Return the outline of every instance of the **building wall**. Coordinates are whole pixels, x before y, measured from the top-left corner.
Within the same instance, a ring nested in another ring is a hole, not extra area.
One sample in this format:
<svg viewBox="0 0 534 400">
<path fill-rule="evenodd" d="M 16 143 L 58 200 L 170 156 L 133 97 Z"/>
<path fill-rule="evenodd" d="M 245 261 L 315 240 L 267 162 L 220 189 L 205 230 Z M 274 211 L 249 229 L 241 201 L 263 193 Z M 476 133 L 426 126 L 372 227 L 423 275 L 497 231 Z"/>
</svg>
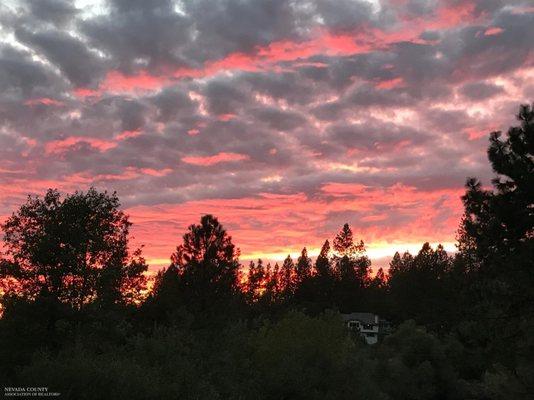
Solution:
<svg viewBox="0 0 534 400">
<path fill-rule="evenodd" d="M 367 344 L 375 344 L 378 342 L 379 326 L 375 324 L 370 326 L 366 326 L 359 321 L 355 320 L 351 321 L 347 321 L 347 325 L 349 329 L 358 331 L 365 340 Z"/>
</svg>

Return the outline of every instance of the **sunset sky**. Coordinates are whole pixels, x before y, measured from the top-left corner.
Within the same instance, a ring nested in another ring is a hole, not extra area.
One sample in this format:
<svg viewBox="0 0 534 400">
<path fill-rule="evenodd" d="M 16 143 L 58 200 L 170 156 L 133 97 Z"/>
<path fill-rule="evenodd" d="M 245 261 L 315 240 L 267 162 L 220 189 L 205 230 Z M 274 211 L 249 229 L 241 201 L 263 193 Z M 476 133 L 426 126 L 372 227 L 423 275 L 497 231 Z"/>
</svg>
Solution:
<svg viewBox="0 0 534 400">
<path fill-rule="evenodd" d="M 531 1 L 469 0 L 294 0 L 226 0 L 154 1 L 138 0 L 78 1 L 44 0 L 25 2 L 7 0 L 0 7 L 0 215 L 3 220 L 31 194 L 43 194 L 49 186 L 68 192 L 92 186 L 117 192 L 134 225 L 134 244 L 145 244 L 144 254 L 154 269 L 165 264 L 187 227 L 207 212 L 216 215 L 233 237 L 244 258 L 280 259 L 307 246 L 313 256 L 326 238 L 331 239 L 346 221 L 351 225 L 357 238 L 366 241 L 368 253 L 378 266 L 397 250 L 417 251 L 424 241 L 441 242 L 452 250 L 462 208 L 460 199 L 466 177 L 479 176 L 488 185 L 492 176 L 486 156 L 488 132 L 505 129 L 512 123 L 519 104 L 534 100 L 534 8 Z"/>
</svg>

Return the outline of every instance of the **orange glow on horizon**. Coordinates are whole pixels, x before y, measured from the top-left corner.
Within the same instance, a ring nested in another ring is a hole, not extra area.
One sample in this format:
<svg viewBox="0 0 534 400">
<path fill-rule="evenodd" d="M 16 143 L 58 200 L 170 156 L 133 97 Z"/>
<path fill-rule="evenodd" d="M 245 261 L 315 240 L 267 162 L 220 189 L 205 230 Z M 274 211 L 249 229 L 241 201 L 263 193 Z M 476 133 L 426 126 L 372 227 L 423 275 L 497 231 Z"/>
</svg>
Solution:
<svg viewBox="0 0 534 400">
<path fill-rule="evenodd" d="M 376 243 L 366 244 L 366 255 L 371 259 L 373 272 L 379 268 L 383 268 L 387 271 L 389 261 L 397 251 L 402 255 L 405 251 L 415 255 L 421 250 L 423 243 L 397 242 L 398 243 L 378 242 Z M 288 255 L 296 262 L 301 253 L 302 248 L 293 247 L 282 251 L 272 252 L 268 248 L 264 251 L 255 251 L 248 253 L 241 253 L 239 259 L 241 264 L 246 267 L 249 261 L 256 261 L 260 259 L 265 263 L 278 264 L 280 265 Z M 170 263 L 170 257 L 150 258 L 146 260 L 151 267 L 148 275 L 152 275 L 161 268 L 167 267 Z M 452 242 L 429 242 L 434 250 L 440 243 L 449 254 L 456 252 L 456 243 Z M 306 247 L 310 258 L 314 259 L 320 254 L 321 247 Z"/>
<path fill-rule="evenodd" d="M 270 261 L 281 261 L 289 254 L 296 259 L 305 246 L 311 256 L 316 256 L 325 240 L 331 241 L 345 222 L 350 224 L 356 240 L 364 239 L 367 249 L 367 254 L 372 260 L 381 260 L 379 267 L 385 267 L 383 259 L 394 256 L 395 251 L 417 253 L 425 241 L 430 241 L 434 245 L 443 244 L 447 251 L 454 251 L 455 236 L 462 211 L 460 198 L 464 189 L 423 192 L 401 185 L 390 188 L 375 188 L 362 185 L 342 184 L 329 184 L 321 188 L 326 198 L 311 199 L 302 194 L 285 195 L 263 194 L 256 198 L 219 199 L 187 202 L 179 205 L 165 204 L 154 206 L 139 206 L 127 210 L 134 225 L 132 230 L 136 244 L 144 244 L 145 256 L 150 263 L 159 267 L 167 265 L 170 255 L 181 241 L 182 236 L 190 224 L 198 223 L 202 214 L 214 214 L 233 238 L 233 242 L 241 251 L 240 259 L 245 261 L 260 258 Z M 342 218 L 334 225 L 328 221 L 331 216 L 351 209 L 359 212 L 363 216 Z M 396 209 L 403 223 L 398 223 L 379 210 L 385 207 Z M 447 213 L 437 227 L 434 207 L 437 203 Z M 324 224 L 330 227 L 325 231 Z"/>
</svg>

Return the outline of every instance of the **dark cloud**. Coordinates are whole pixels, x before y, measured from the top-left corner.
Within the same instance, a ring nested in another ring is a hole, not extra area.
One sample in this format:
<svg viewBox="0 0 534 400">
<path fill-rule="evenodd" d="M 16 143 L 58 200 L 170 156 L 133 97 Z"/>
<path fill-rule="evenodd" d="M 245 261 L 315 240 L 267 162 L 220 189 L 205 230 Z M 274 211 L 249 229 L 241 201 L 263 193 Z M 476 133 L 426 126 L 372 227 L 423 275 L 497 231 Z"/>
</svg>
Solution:
<svg viewBox="0 0 534 400">
<path fill-rule="evenodd" d="M 423 40 L 426 41 L 438 41 L 441 37 L 441 36 L 440 32 L 434 31 L 425 31 L 421 33 L 419 37 Z"/>
<path fill-rule="evenodd" d="M 343 31 L 353 31 L 359 28 L 364 24 L 368 24 L 375 19 L 372 2 L 356 0 L 324 0 L 314 2 L 315 10 L 325 26 L 336 32 Z"/>
<path fill-rule="evenodd" d="M 496 95 L 504 92 L 504 87 L 493 84 L 490 84 L 482 82 L 471 82 L 473 83 L 468 83 L 462 87 L 461 87 L 460 91 L 463 95 L 472 100 L 483 100 Z"/>
<path fill-rule="evenodd" d="M 57 84 L 57 80 L 52 72 L 45 67 L 42 63 L 34 60 L 29 52 L 15 48 L 9 45 L 0 46 L 0 88 L 3 100 L 8 96 L 18 96 L 19 100 L 33 95 L 39 93 L 44 93 L 49 88 L 55 84 Z"/>
<path fill-rule="evenodd" d="M 378 152 L 386 152 L 395 146 L 404 143 L 403 145 L 418 146 L 423 144 L 429 140 L 429 136 L 410 127 L 369 119 L 364 123 L 352 124 L 342 123 L 332 125 L 328 130 L 328 141 L 337 144 L 342 148 L 353 149 L 357 149 L 374 150 Z"/>
<path fill-rule="evenodd" d="M 27 4 L 30 10 L 31 15 L 41 22 L 50 22 L 55 25 L 59 26 L 63 26 L 71 21 L 77 15 L 78 11 L 73 5 L 72 2 L 65 0 L 41 0 L 37 1 L 27 1 Z"/>
<path fill-rule="evenodd" d="M 167 68 L 185 65 L 189 64 L 181 56 L 181 49 L 191 41 L 192 29 L 193 22 L 176 11 L 172 1 L 109 1 L 110 10 L 109 14 L 85 20 L 80 23 L 80 30 L 88 39 L 90 44 L 104 52 L 115 66 L 123 71 L 131 73 L 140 69 L 149 69 L 160 73 Z"/>
<path fill-rule="evenodd" d="M 105 72 L 103 62 L 95 53 L 91 52 L 83 42 L 63 32 L 54 30 L 49 30 L 41 32 L 32 32 L 20 27 L 15 32 L 16 36 L 19 41 L 33 48 L 38 51 L 51 63 L 58 68 L 71 83 L 76 86 L 89 86 L 102 78 Z"/>
<path fill-rule="evenodd" d="M 423 16 L 433 14 L 438 4 L 437 0 L 409 0 L 406 4 L 406 10 L 410 15 L 415 16 Z"/>
<path fill-rule="evenodd" d="M 450 60 L 452 72 L 452 77 L 458 80 L 479 80 L 512 71 L 528 63 L 531 52 L 531 38 L 534 34 L 534 13 L 513 13 L 502 11 L 497 14 L 495 19 L 490 26 L 500 30 L 492 34 L 486 34 L 488 27 L 467 27 L 443 39 L 442 49 Z"/>
<path fill-rule="evenodd" d="M 95 184 L 120 191 L 128 205 L 170 203 L 211 198 L 237 198 L 269 193 L 290 195 L 302 192 L 308 199 L 321 198 L 324 184 L 341 183 L 386 187 L 400 183 L 423 191 L 462 187 L 466 175 L 491 176 L 485 157 L 486 140 L 478 138 L 487 129 L 501 129 L 510 123 L 517 104 L 514 95 L 529 97 L 533 89 L 522 69 L 532 64 L 533 13 L 517 13 L 509 1 L 475 1 L 475 16 L 450 25 L 445 21 L 424 25 L 440 16 L 439 7 L 462 7 L 458 1 L 411 0 L 407 2 L 373 2 L 352 0 L 302 1 L 199 0 L 183 2 L 109 0 L 98 13 L 79 10 L 66 1 L 46 0 L 0 9 L 0 20 L 8 34 L 0 48 L 0 114 L 1 176 L 10 182 L 31 163 L 34 170 L 27 180 L 77 185 Z M 218 157 L 223 161 L 202 165 L 184 162 L 185 157 Z M 375 210 L 389 215 L 383 226 L 404 223 L 403 215 L 393 218 L 394 210 Z M 341 213 L 331 216 L 337 225 L 344 218 L 362 218 Z M 238 162 L 224 160 L 224 153 L 244 158 Z M 437 215 L 437 224 L 446 217 Z"/>
<path fill-rule="evenodd" d="M 122 129 L 126 131 L 136 131 L 144 127 L 145 121 L 144 115 L 146 110 L 145 106 L 138 102 L 134 100 L 130 100 L 124 101 L 120 100 L 119 109 L 118 115 L 120 116 L 121 120 Z"/>
<path fill-rule="evenodd" d="M 209 82 L 203 89 L 203 93 L 206 97 L 207 105 L 209 111 L 217 115 L 232 114 L 237 114 L 242 107 L 250 102 L 250 98 L 247 87 L 242 85 L 237 84 L 235 79 L 216 79 Z"/>
<path fill-rule="evenodd" d="M 278 40 L 294 40 L 304 37 L 313 17 L 306 10 L 294 2 L 274 0 L 266 0 L 258 2 L 251 1 L 229 0 L 214 2 L 207 0 L 184 2 L 184 10 L 194 23 L 194 29 L 197 34 L 194 40 L 195 46 L 187 51 L 188 55 L 201 61 L 222 57 L 233 52 L 252 52 L 256 46 L 262 46 Z"/>
<path fill-rule="evenodd" d="M 181 116 L 191 116 L 197 112 L 198 104 L 192 100 L 188 94 L 186 93 L 184 88 L 170 88 L 163 91 L 154 96 L 152 99 L 153 104 L 157 107 L 158 120 L 164 122 L 171 121 Z"/>
<path fill-rule="evenodd" d="M 439 132 L 456 132 L 460 131 L 468 126 L 470 122 L 470 118 L 469 117 L 464 110 L 449 110 L 433 109 L 425 114 L 425 119 L 430 122 L 431 127 Z"/>
<path fill-rule="evenodd" d="M 281 131 L 291 131 L 299 127 L 305 126 L 306 119 L 297 113 L 284 111 L 273 107 L 262 107 L 251 111 L 253 114 L 259 121 L 265 122 L 270 128 Z"/>
<path fill-rule="evenodd" d="M 240 80 L 245 81 L 249 84 L 252 91 L 259 94 L 269 96 L 276 100 L 282 100 L 289 103 L 306 104 L 312 102 L 317 94 L 312 83 L 307 80 L 301 69 L 297 72 L 290 72 L 276 73 L 268 72 L 246 73 L 240 76 Z"/>
</svg>

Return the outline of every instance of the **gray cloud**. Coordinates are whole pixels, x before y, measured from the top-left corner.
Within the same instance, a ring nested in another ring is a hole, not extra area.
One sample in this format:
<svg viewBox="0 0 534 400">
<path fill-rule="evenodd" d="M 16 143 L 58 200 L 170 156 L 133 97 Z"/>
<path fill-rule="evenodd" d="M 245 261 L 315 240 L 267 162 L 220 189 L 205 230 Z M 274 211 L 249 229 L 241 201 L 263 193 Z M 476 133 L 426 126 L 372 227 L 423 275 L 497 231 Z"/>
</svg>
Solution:
<svg viewBox="0 0 534 400">
<path fill-rule="evenodd" d="M 461 187 L 468 174 L 489 178 L 484 139 L 469 139 L 466 130 L 475 126 L 505 128 L 511 121 L 518 103 L 507 98 L 513 90 L 496 85 L 493 78 L 511 75 L 531 63 L 532 13 L 515 14 L 504 1 L 475 2 L 476 14 L 487 19 L 423 31 L 411 40 L 385 42 L 360 53 L 322 48 L 320 54 L 292 51 L 320 34 L 368 35 L 369 44 L 377 40 L 374 32 L 389 34 L 403 26 L 401 16 L 435 18 L 436 1 L 409 0 L 400 10 L 384 2 L 380 10 L 363 1 L 190 1 L 178 8 L 174 1 L 109 1 L 105 13 L 84 15 L 64 1 L 28 2 L 13 10 L 2 9 L 0 18 L 13 39 L 0 47 L 0 115 L 1 175 L 8 184 L 22 178 L 20 173 L 31 163 L 33 169 L 27 180 L 94 185 L 119 190 L 127 205 L 173 203 L 210 198 L 241 198 L 264 192 L 282 194 L 303 193 L 310 198 L 320 198 L 323 185 L 333 182 L 385 187 L 399 183 L 425 190 Z M 155 81 L 153 89 L 105 90 L 104 78 L 117 69 L 126 75 L 143 72 Z M 204 68 L 232 53 L 242 53 L 258 62 L 249 68 L 221 71 Z M 196 165 L 182 161 L 186 157 L 213 157 L 223 153 L 245 155 L 243 161 Z M 467 111 L 474 102 L 484 102 L 492 98 L 492 115 L 478 116 Z M 180 78 L 175 72 L 181 68 L 198 68 L 198 77 Z M 279 52 L 269 60 L 261 50 L 278 41 Z M 75 91 L 78 87 L 97 90 L 94 96 L 82 97 Z M 532 96 L 532 84 L 519 82 L 524 97 Z M 66 141 L 56 152 L 47 151 L 53 141 Z M 485 36 L 488 27 L 499 27 L 503 32 Z M 127 138 L 122 131 L 138 131 Z"/>
<path fill-rule="evenodd" d="M 98 80 L 102 78 L 105 72 L 103 62 L 98 56 L 89 50 L 83 42 L 63 32 L 55 30 L 49 30 L 41 32 L 32 32 L 23 28 L 15 30 L 16 37 L 19 41 L 29 46 L 42 53 L 53 65 L 57 66 L 67 79 L 76 86 L 90 86 Z"/>
<path fill-rule="evenodd" d="M 78 11 L 72 4 L 72 3 L 66 0 L 40 0 L 38 1 L 27 1 L 27 4 L 30 10 L 31 15 L 41 22 L 50 22 L 57 26 L 63 26 L 68 23 L 77 15 Z"/>
<path fill-rule="evenodd" d="M 504 88 L 501 86 L 486 83 L 482 82 L 471 82 L 461 87 L 460 91 L 463 95 L 472 100 L 483 100 L 496 95 L 504 92 Z"/>
</svg>

